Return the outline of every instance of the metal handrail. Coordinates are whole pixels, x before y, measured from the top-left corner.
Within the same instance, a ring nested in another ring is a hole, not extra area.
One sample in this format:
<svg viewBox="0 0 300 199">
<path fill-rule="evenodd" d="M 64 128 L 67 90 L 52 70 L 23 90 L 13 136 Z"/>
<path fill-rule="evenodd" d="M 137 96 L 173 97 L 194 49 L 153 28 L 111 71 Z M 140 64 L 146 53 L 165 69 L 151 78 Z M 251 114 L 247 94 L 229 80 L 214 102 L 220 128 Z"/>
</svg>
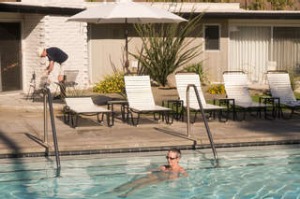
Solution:
<svg viewBox="0 0 300 199">
<path fill-rule="evenodd" d="M 202 103 L 200 98 L 199 93 L 196 86 L 193 84 L 188 84 L 186 91 L 187 112 L 187 136 L 190 137 L 191 126 L 190 125 L 190 97 L 189 93 L 190 87 L 193 87 L 196 95 L 199 106 L 201 111 L 201 115 L 202 115 L 206 130 L 210 143 L 213 153 L 215 162 L 218 163 L 218 158 L 216 149 L 214 144 L 212 135 L 208 124 L 207 119 L 204 112 Z"/>
<path fill-rule="evenodd" d="M 57 177 L 60 176 L 61 167 L 60 162 L 60 158 L 58 144 L 56 130 L 55 124 L 53 107 L 52 96 L 49 88 L 48 88 L 46 84 L 45 84 L 43 89 L 44 99 L 44 141 L 47 145 L 48 147 L 48 128 L 47 107 L 47 103 L 48 101 L 50 118 L 51 123 L 53 139 L 54 149 L 56 160 L 57 170 L 56 175 Z M 49 155 L 49 150 L 47 147 L 47 155 Z"/>
</svg>

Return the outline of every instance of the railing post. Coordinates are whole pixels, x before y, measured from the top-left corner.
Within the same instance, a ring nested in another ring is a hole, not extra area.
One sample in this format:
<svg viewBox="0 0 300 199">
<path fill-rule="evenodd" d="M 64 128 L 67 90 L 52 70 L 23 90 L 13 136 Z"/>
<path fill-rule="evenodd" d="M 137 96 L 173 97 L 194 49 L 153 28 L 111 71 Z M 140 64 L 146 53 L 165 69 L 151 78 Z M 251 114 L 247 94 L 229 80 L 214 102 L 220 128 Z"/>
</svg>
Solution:
<svg viewBox="0 0 300 199">
<path fill-rule="evenodd" d="M 46 150 L 46 154 L 48 157 L 49 153 L 48 140 L 48 118 L 47 103 L 47 93 L 45 87 L 43 90 L 44 109 L 44 139 L 43 141 L 46 145 L 47 146 Z"/>
<path fill-rule="evenodd" d="M 215 148 L 212 135 L 210 129 L 208 125 L 208 122 L 204 112 L 202 103 L 196 86 L 193 84 L 189 84 L 187 87 L 186 92 L 187 110 L 187 136 L 190 137 L 190 95 L 189 97 L 190 93 L 189 94 L 190 87 L 193 87 L 195 92 L 200 109 L 205 126 L 206 130 L 210 143 L 213 153 L 215 161 L 218 165 L 218 161 L 217 152 Z"/>
<path fill-rule="evenodd" d="M 190 85 L 188 85 L 186 91 L 186 95 L 187 111 L 187 137 L 190 137 L 191 126 L 190 123 L 190 94 L 189 96 Z"/>
<path fill-rule="evenodd" d="M 47 152 L 49 155 L 48 138 L 48 130 L 47 105 L 47 101 L 49 106 L 49 110 L 51 125 L 53 138 L 54 150 L 56 159 L 57 171 L 57 177 L 60 176 L 61 167 L 60 162 L 59 152 L 57 136 L 56 131 L 54 116 L 53 105 L 52 100 L 52 96 L 50 90 L 47 86 L 47 84 L 45 84 L 43 89 L 44 95 L 44 142 L 47 142 Z"/>
</svg>

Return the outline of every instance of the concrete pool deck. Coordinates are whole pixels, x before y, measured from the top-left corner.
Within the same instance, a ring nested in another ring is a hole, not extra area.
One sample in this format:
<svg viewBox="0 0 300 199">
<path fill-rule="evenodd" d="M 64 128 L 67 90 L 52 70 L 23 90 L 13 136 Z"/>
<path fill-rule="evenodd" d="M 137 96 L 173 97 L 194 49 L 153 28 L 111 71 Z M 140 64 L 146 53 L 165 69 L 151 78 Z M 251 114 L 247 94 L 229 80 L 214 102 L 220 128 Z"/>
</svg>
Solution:
<svg viewBox="0 0 300 199">
<path fill-rule="evenodd" d="M 196 145 L 197 148 L 206 148 L 210 145 L 203 121 L 199 121 L 192 125 L 190 137 L 187 137 L 187 127 L 185 122 L 176 121 L 171 125 L 156 122 L 151 118 L 142 117 L 143 119 L 137 127 L 122 122 L 118 116 L 113 127 L 102 126 L 95 122 L 97 117 L 91 117 L 81 118 L 79 122 L 79 127 L 73 128 L 63 122 L 61 111 L 64 104 L 55 102 L 54 104 L 55 114 L 55 124 L 58 137 L 58 143 L 60 152 L 65 155 L 97 153 L 164 150 L 174 146 L 184 149 L 188 149 L 192 148 Z M 21 94 L 8 94 L 0 96 L 0 157 L 38 156 L 45 153 L 44 134 L 43 103 L 29 100 L 25 100 Z M 234 121 L 230 120 L 225 123 L 215 120 L 209 121 L 209 126 L 213 136 L 216 147 L 244 146 L 282 144 L 293 144 L 300 143 L 300 115 L 295 115 L 292 119 L 286 120 L 282 119 L 268 120 L 247 116 L 246 121 Z M 48 140 L 51 153 L 53 151 L 53 147 L 51 127 L 50 122 L 48 124 Z"/>
</svg>

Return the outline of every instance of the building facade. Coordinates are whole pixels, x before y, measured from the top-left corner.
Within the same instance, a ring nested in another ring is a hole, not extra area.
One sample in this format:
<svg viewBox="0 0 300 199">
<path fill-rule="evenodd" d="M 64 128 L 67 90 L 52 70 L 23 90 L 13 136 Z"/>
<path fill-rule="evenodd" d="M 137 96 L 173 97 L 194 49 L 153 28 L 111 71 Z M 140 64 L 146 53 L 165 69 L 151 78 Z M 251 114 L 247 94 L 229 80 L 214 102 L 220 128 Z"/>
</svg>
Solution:
<svg viewBox="0 0 300 199">
<path fill-rule="evenodd" d="M 75 69 L 80 71 L 76 81 L 79 83 L 78 87 L 82 89 L 88 88 L 108 75 L 123 68 L 125 58 L 124 53 L 125 42 L 124 37 L 124 24 L 108 24 L 104 25 L 73 22 L 66 21 L 71 16 L 90 6 L 94 6 L 98 3 L 87 3 L 82 0 L 46 0 L 41 3 L 37 0 L 24 0 L 19 3 L 0 3 L 0 58 L 1 62 L 0 93 L 15 92 L 21 92 L 25 93 L 28 91 L 32 75 L 36 74 L 36 83 L 39 85 L 48 61 L 38 57 L 36 51 L 40 47 L 59 47 L 68 53 L 69 58 L 64 69 Z M 202 35 L 194 40 L 203 44 L 203 53 L 192 62 L 201 62 L 205 73 L 211 83 L 222 83 L 222 72 L 229 70 L 242 70 L 247 72 L 250 83 L 257 84 L 265 84 L 265 72 L 270 69 L 277 69 L 293 71 L 300 71 L 300 11 L 251 11 L 241 9 L 238 3 L 213 4 L 201 3 L 183 3 L 175 6 L 173 12 L 178 12 L 184 16 L 194 14 L 205 13 L 198 30 Z M 133 26 L 129 26 L 129 52 L 135 53 L 141 46 L 140 40 L 134 30 Z M 168 9 L 173 8 L 174 3 L 156 3 L 151 5 Z M 52 83 L 57 81 L 58 66 L 49 77 Z M 50 84 L 52 91 L 56 89 L 55 84 Z M 130 63 L 134 64 L 135 60 L 129 56 Z M 172 84 L 172 77 L 170 83 Z"/>
<path fill-rule="evenodd" d="M 82 88 L 89 86 L 88 69 L 88 58 L 87 35 L 87 30 L 86 25 L 82 25 L 78 23 L 67 22 L 69 15 L 63 13 L 63 8 L 67 5 L 68 1 L 62 1 L 58 2 L 48 0 L 46 6 L 52 6 L 54 2 L 61 6 L 62 11 L 58 10 L 54 7 L 42 10 L 42 6 L 39 1 L 22 1 L 23 7 L 18 4 L 9 4 L 13 10 L 12 12 L 6 11 L 0 12 L 0 33 L 1 37 L 0 44 L 0 54 L 1 60 L 0 65 L 1 69 L 0 84 L 0 93 L 20 91 L 26 93 L 29 87 L 33 74 L 35 74 L 36 80 L 37 87 L 44 83 L 43 79 L 48 62 L 47 58 L 39 58 L 36 51 L 40 47 L 58 47 L 64 50 L 70 56 L 66 63 L 64 69 L 76 69 L 80 71 L 77 80 Z M 57 81 L 57 75 L 59 71 L 59 66 L 55 66 L 53 71 L 49 77 L 51 90 L 56 90 L 56 85 L 52 83 Z M 72 2 L 76 5 L 81 4 L 83 1 Z M 37 8 L 37 13 L 32 10 Z M 30 7 L 33 5 L 39 5 L 36 7 Z"/>
</svg>

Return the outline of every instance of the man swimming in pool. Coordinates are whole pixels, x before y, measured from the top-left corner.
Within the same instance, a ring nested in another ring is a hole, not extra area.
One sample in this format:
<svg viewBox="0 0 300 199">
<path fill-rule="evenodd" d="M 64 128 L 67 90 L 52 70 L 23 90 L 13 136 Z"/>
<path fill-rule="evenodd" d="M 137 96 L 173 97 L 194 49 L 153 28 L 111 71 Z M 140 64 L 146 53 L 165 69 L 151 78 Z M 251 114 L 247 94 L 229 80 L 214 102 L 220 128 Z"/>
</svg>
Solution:
<svg viewBox="0 0 300 199">
<path fill-rule="evenodd" d="M 166 172 L 170 172 L 180 174 L 186 174 L 186 171 L 179 165 L 179 161 L 181 157 L 181 151 L 178 149 L 174 148 L 169 150 L 166 156 L 167 162 L 168 160 L 168 165 L 164 165 L 160 167 L 160 170 Z"/>
<path fill-rule="evenodd" d="M 169 164 L 161 166 L 157 169 L 156 170 L 152 170 L 148 175 L 134 180 L 124 184 L 114 189 L 113 191 L 119 193 L 126 192 L 121 195 L 118 196 L 120 197 L 126 197 L 136 190 L 143 187 L 162 182 L 176 179 L 182 176 L 186 177 L 188 175 L 184 168 L 179 165 L 179 163 L 181 156 L 181 152 L 179 149 L 173 148 L 167 152 L 166 158 L 168 163 Z"/>
</svg>

